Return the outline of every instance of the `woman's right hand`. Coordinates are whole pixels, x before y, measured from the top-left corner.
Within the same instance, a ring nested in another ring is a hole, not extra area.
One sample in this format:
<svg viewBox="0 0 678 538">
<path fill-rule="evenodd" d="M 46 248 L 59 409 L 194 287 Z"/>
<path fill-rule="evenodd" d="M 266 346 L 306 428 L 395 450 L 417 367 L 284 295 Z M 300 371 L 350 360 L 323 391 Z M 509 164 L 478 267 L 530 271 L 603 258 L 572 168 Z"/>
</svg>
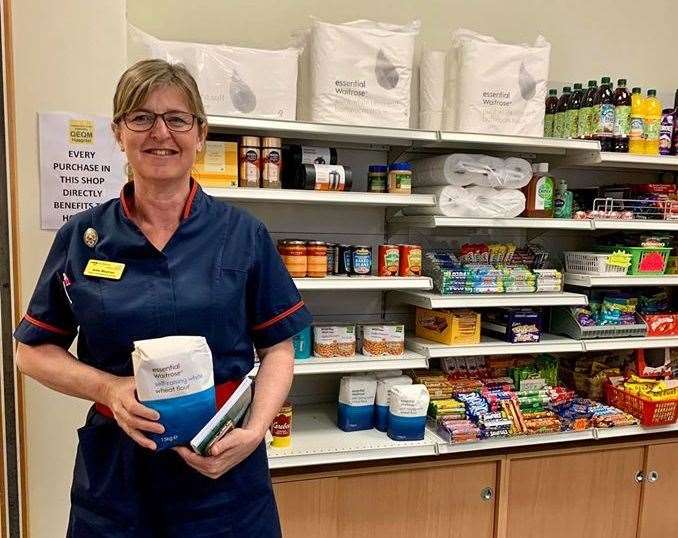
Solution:
<svg viewBox="0 0 678 538">
<path fill-rule="evenodd" d="M 133 376 L 127 377 L 114 377 L 105 385 L 103 403 L 110 408 L 119 426 L 137 443 L 141 446 L 152 450 L 156 450 L 156 443 L 146 437 L 141 431 L 151 432 L 160 434 L 164 433 L 164 428 L 158 421 L 160 417 L 158 412 L 141 404 L 137 399 L 135 393 L 135 381 Z"/>
</svg>

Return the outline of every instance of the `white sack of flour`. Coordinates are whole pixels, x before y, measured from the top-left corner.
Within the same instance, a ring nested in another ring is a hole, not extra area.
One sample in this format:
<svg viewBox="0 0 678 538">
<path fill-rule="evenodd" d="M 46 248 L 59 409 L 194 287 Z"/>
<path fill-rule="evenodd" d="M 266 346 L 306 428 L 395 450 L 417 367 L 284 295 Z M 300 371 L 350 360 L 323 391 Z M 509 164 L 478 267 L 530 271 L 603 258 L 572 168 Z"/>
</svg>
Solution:
<svg viewBox="0 0 678 538">
<path fill-rule="evenodd" d="M 419 384 L 415 385 L 398 385 L 391 388 L 389 400 L 389 413 L 387 435 L 392 439 L 400 441 L 409 441 L 420 440 L 424 438 L 427 412 L 430 399 L 426 386 Z"/>
<path fill-rule="evenodd" d="M 388 426 L 388 420 L 390 393 L 391 389 L 397 385 L 412 385 L 412 380 L 409 376 L 399 375 L 397 376 L 382 378 L 378 380 L 375 402 L 375 425 L 376 429 L 385 432 Z"/>
<path fill-rule="evenodd" d="M 144 58 L 160 58 L 172 63 L 181 63 L 185 65 L 197 82 L 207 114 L 231 116 L 245 116 L 271 119 L 296 120 L 296 112 L 299 48 L 275 50 L 254 49 L 218 44 L 206 44 L 160 40 L 128 24 L 129 64 Z"/>
<path fill-rule="evenodd" d="M 338 402 L 338 427 L 345 431 L 356 431 L 374 428 L 374 410 L 377 382 L 376 376 L 347 376 L 342 378 L 340 382 L 340 388 Z"/>
<path fill-rule="evenodd" d="M 414 47 L 420 25 L 419 20 L 403 26 L 363 20 L 359 20 L 341 24 L 332 24 L 313 19 L 309 42 L 309 87 L 308 98 L 309 121 L 324 123 L 410 128 L 410 89 L 412 78 Z"/>
<path fill-rule="evenodd" d="M 161 338 L 138 341 L 134 342 L 132 357 L 138 400 L 146 406 L 156 410 L 160 415 L 159 421 L 165 428 L 164 434 L 148 434 L 156 442 L 158 450 L 189 443 L 195 435 L 215 414 L 216 410 L 212 355 L 205 338 L 196 336 L 170 336 Z"/>
</svg>

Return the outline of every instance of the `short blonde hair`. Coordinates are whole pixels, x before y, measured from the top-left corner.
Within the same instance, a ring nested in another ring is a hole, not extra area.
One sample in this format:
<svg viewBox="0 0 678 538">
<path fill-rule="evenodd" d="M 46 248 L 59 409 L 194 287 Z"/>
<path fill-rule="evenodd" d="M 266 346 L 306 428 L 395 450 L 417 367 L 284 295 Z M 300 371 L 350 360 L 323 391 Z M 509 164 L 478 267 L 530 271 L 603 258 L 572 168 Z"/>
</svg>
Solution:
<svg viewBox="0 0 678 538">
<path fill-rule="evenodd" d="M 199 128 L 203 130 L 207 130 L 207 121 L 201 96 L 197 85 L 192 75 L 182 64 L 173 64 L 161 59 L 150 59 L 139 61 L 127 69 L 120 78 L 117 85 L 113 101 L 113 122 L 116 123 L 128 113 L 140 107 L 154 90 L 164 86 L 172 86 L 182 91 L 185 95 L 190 112 L 198 118 Z"/>
</svg>

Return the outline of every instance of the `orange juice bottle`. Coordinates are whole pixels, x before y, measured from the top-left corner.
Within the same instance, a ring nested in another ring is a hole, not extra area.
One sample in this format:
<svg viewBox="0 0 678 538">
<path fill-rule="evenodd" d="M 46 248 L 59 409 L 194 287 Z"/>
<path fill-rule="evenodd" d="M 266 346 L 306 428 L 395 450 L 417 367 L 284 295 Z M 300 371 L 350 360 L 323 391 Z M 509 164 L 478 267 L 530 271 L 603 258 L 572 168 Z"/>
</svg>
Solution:
<svg viewBox="0 0 678 538">
<path fill-rule="evenodd" d="M 647 97 L 644 103 L 644 153 L 647 155 L 659 155 L 659 135 L 662 112 L 662 104 L 656 97 L 656 90 L 650 89 L 647 93 Z"/>
<path fill-rule="evenodd" d="M 642 95 L 642 91 L 640 87 L 634 87 L 632 91 L 631 100 L 630 125 L 629 136 L 629 153 L 636 154 L 643 154 L 645 149 L 643 136 L 644 128 L 644 99 Z"/>
</svg>

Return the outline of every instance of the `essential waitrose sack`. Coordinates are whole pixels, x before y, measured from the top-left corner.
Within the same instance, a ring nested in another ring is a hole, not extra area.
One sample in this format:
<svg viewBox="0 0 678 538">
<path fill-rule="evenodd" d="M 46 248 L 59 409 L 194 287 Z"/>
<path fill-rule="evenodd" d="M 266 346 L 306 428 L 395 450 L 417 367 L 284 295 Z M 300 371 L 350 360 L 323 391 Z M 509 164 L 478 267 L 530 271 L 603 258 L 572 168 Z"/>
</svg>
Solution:
<svg viewBox="0 0 678 538">
<path fill-rule="evenodd" d="M 246 48 L 217 44 L 206 44 L 160 40 L 128 24 L 129 63 L 145 58 L 160 58 L 172 63 L 183 63 L 196 79 L 207 114 L 234 116 L 246 116 L 273 119 L 296 120 L 297 83 L 299 56 L 299 50 L 295 48 L 272 50 Z"/>
<path fill-rule="evenodd" d="M 341 24 L 332 24 L 314 20 L 310 31 L 309 72 L 309 120 L 314 122 L 408 128 L 410 124 L 410 89 L 412 78 L 414 47 L 420 24 L 418 20 L 403 26 L 363 20 L 359 20 Z"/>
<path fill-rule="evenodd" d="M 412 385 L 412 380 L 409 376 L 399 375 L 397 376 L 378 379 L 377 384 L 377 389 L 375 401 L 375 428 L 383 432 L 387 431 L 389 410 L 389 402 L 390 392 L 393 387 L 397 385 Z"/>
<path fill-rule="evenodd" d="M 542 36 L 538 36 L 533 46 L 523 44 L 517 45 L 501 43 L 489 36 L 484 36 L 468 30 L 461 29 L 454 33 L 452 46 L 448 54 L 446 65 L 445 105 L 443 117 L 443 130 L 453 131 L 532 136 L 543 136 L 544 107 L 549 73 L 550 45 Z"/>
<path fill-rule="evenodd" d="M 348 376 L 341 379 L 338 403 L 338 427 L 345 431 L 354 431 L 370 429 L 374 427 L 374 409 L 377 381 L 375 377 L 369 376 Z"/>
<path fill-rule="evenodd" d="M 402 385 L 394 386 L 390 392 L 388 425 L 387 434 L 392 440 L 403 441 L 420 440 L 424 438 L 427 411 L 430 399 L 426 386 L 419 384 L 417 385 Z"/>
<path fill-rule="evenodd" d="M 162 338 L 138 341 L 134 342 L 134 349 L 132 355 L 138 400 L 146 406 L 156 410 L 160 415 L 160 422 L 165 428 L 164 434 L 148 434 L 156 442 L 158 450 L 188 443 L 214 415 L 216 410 L 212 355 L 205 338 L 194 336 L 171 336 Z"/>
</svg>

